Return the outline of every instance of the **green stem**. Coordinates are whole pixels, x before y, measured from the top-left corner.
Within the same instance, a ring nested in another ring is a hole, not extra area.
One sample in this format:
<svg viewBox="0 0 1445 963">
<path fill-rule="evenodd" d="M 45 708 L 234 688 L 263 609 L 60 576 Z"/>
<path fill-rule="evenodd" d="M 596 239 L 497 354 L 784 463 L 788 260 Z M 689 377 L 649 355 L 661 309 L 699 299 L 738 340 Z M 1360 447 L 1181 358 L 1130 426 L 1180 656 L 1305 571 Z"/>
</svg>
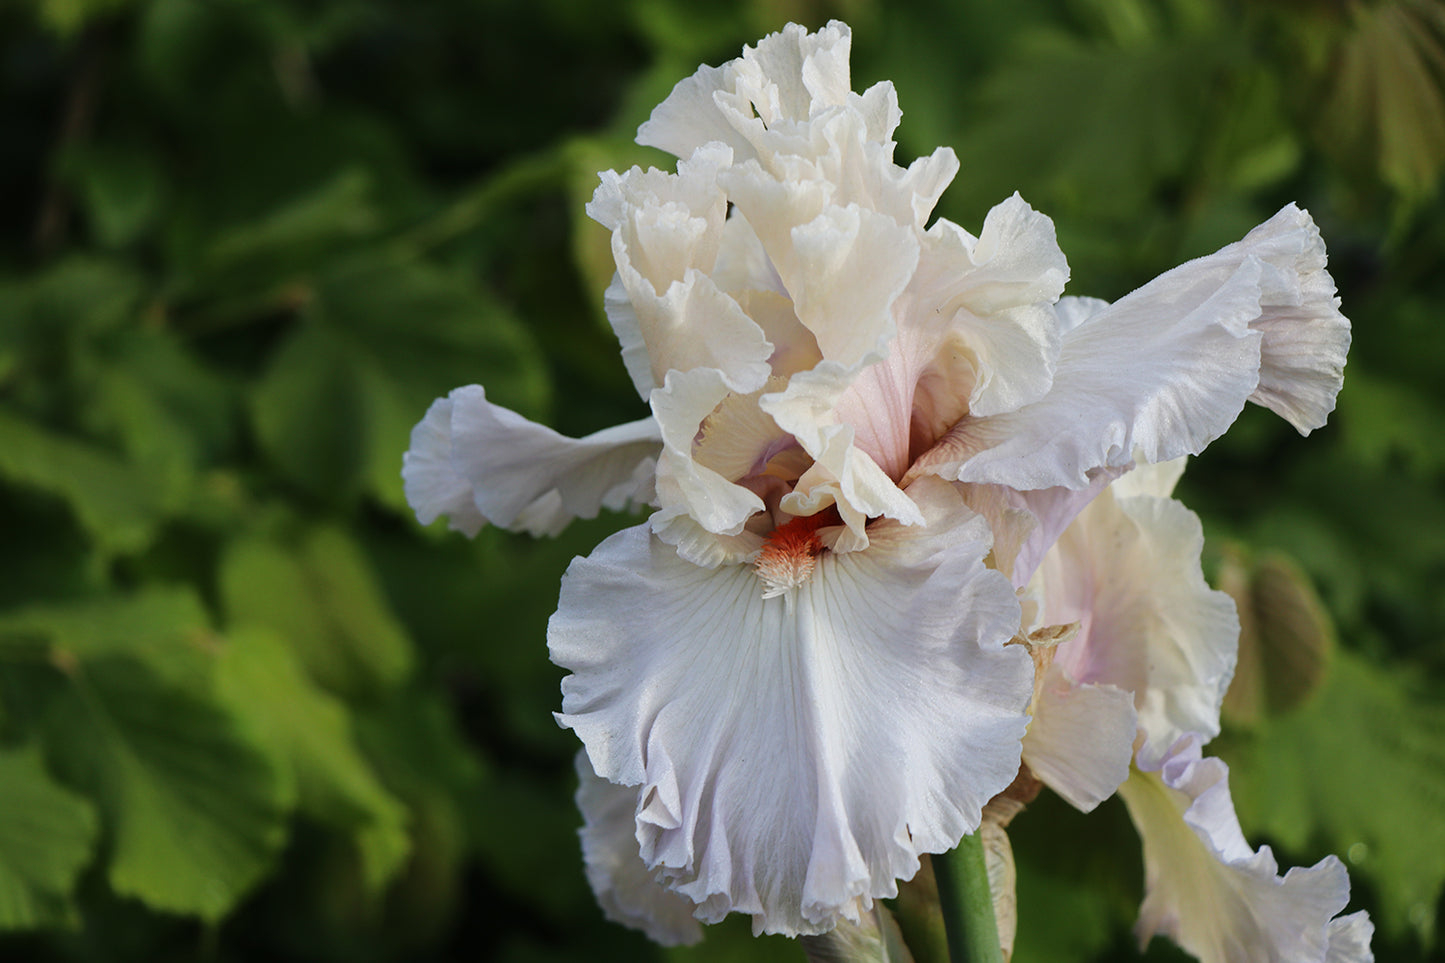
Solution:
<svg viewBox="0 0 1445 963">
<path fill-rule="evenodd" d="M 976 834 L 963 837 L 957 848 L 948 853 L 931 857 L 945 928 L 950 963 L 1004 963 L 992 901 L 981 838 Z"/>
</svg>

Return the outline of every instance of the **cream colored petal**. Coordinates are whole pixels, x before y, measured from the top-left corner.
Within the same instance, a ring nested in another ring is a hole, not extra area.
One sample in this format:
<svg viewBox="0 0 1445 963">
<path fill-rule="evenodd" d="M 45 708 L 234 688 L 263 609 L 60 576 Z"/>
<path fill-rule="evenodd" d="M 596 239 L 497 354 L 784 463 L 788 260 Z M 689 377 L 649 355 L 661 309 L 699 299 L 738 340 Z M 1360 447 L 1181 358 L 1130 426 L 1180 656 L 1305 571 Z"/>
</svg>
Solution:
<svg viewBox="0 0 1445 963">
<path fill-rule="evenodd" d="M 797 24 L 789 24 L 782 30 L 760 40 L 754 49 L 744 49 L 743 60 L 755 63 L 762 77 L 776 87 L 777 114 L 761 118 L 769 124 L 785 119 L 803 122 L 824 107 L 846 104 L 852 94 L 849 65 L 851 33 L 846 24 L 835 20 L 813 34 Z"/>
<path fill-rule="evenodd" d="M 813 369 L 793 375 L 784 391 L 762 395 L 759 405 L 814 458 L 814 465 L 799 481 L 794 493 L 784 500 L 783 508 L 793 514 L 811 514 L 836 501 L 846 523 L 863 545 L 867 543 L 861 527 L 867 519 L 885 516 L 909 524 L 921 524 L 921 516 L 909 498 L 868 454 L 854 444 L 855 431 L 852 425 L 838 423 L 835 407 L 859 372 L 826 360 Z"/>
<path fill-rule="evenodd" d="M 639 391 L 644 394 L 662 383 L 668 371 L 708 367 L 724 372 L 736 390 L 749 391 L 761 386 L 769 374 L 767 361 L 774 351 L 759 328 L 710 276 L 721 251 L 728 202 L 717 184 L 719 172 L 731 162 L 731 151 L 720 145 L 708 145 L 680 164 L 677 175 L 634 168 L 622 175 L 607 171 L 587 211 L 612 231 L 612 249 L 618 272 L 603 301 L 622 345 L 624 361 Z"/>
<path fill-rule="evenodd" d="M 636 139 L 638 144 L 659 148 L 680 158 L 689 157 L 699 147 L 714 141 L 728 145 L 739 159 L 752 155 L 751 142 L 731 123 L 732 113 L 720 108 L 717 95 L 732 88 L 735 81 L 735 66 L 728 64 L 718 67 L 703 65 L 691 76 L 678 83 L 668 97 L 652 111 L 650 118 L 639 127 Z"/>
<path fill-rule="evenodd" d="M 1034 714 L 1023 744 L 1023 760 L 1035 775 L 1077 809 L 1088 813 L 1113 794 L 1128 775 L 1136 731 L 1136 716 L 1131 693 L 1108 685 L 1075 684 L 1061 666 L 1053 665 L 1036 685 Z"/>
<path fill-rule="evenodd" d="M 800 321 L 814 334 L 824 357 L 850 366 L 875 353 L 882 354 L 894 332 L 891 308 L 908 283 L 917 264 L 919 244 L 913 232 L 885 216 L 855 205 L 826 208 L 817 218 L 792 228 L 790 240 L 800 268 L 791 276 L 783 275 Z"/>
<path fill-rule="evenodd" d="M 1183 733 L 1194 732 L 1209 738 L 1219 732 L 1219 709 L 1236 661 L 1239 624 L 1234 604 L 1226 594 L 1208 588 L 1199 565 L 1204 538 L 1198 518 L 1178 502 L 1148 496 L 1120 499 L 1106 489 L 1066 530 L 1039 568 L 1045 591 L 1044 624 L 1081 623 L 1080 635 L 1058 647 L 1055 661 L 1079 682 L 1110 684 L 1133 693 L 1145 741 L 1140 758 L 1159 758 Z"/>
<path fill-rule="evenodd" d="M 1348 902 L 1349 882 L 1342 864 L 1332 855 L 1310 868 L 1293 868 L 1282 876 L 1269 846 L 1253 851 L 1240 830 L 1228 789 L 1227 768 L 1217 759 L 1201 758 L 1198 737 L 1186 737 L 1151 771 L 1134 770 L 1120 791 L 1143 842 L 1147 890 L 1136 929 L 1142 947 L 1157 933 L 1168 935 L 1203 963 L 1324 963 L 1336 938 L 1342 954 L 1362 934 L 1359 924 L 1333 920 Z"/>
<path fill-rule="evenodd" d="M 1109 484 L 1117 474 L 1099 471 L 1085 490 L 1058 488 L 1021 492 L 1001 486 L 954 483 L 972 509 L 988 517 L 995 534 L 995 567 L 1009 575 L 1016 588 L 1022 589 L 1029 584 L 1040 564 L 1070 524 Z"/>
<path fill-rule="evenodd" d="M 727 200 L 717 184 L 719 172 L 732 164 L 732 152 L 724 146 L 713 144 L 698 149 L 695 154 L 679 163 L 677 173 L 634 167 L 622 174 L 610 170 L 599 173 L 600 183 L 586 209 L 589 216 L 614 233 L 614 250 L 619 235 L 640 278 L 660 294 L 673 282 L 681 280 L 689 268 L 711 270 L 718 253 Z"/>
<path fill-rule="evenodd" d="M 915 230 L 855 202 L 840 206 L 833 202 L 837 187 L 813 173 L 776 175 L 765 172 L 754 162 L 731 168 L 720 177 L 729 197 L 755 231 L 802 324 L 812 332 L 824 357 L 850 366 L 871 354 L 882 357 L 895 330 L 891 307 L 905 289 L 917 263 L 919 244 Z"/>
<path fill-rule="evenodd" d="M 1188 456 L 1157 464 L 1149 464 L 1137 459 L 1135 466 L 1113 483 L 1112 490 L 1117 498 L 1144 496 L 1167 498 L 1171 496 L 1187 465 Z"/>
<path fill-rule="evenodd" d="M 930 228 L 918 271 L 909 288 L 914 315 L 904 323 L 932 329 L 940 344 L 935 354 L 950 348 L 968 353 L 975 361 L 975 376 L 967 388 L 968 408 L 976 418 L 1013 410 L 1042 398 L 1050 388 L 1060 347 L 1059 324 L 1052 305 L 1059 297 L 1068 278 L 1068 265 L 1056 241 L 1052 220 L 1032 209 L 1017 194 L 990 210 L 978 239 L 943 219 Z"/>
<path fill-rule="evenodd" d="M 704 67 L 676 87 L 638 131 L 637 142 L 686 157 L 703 144 L 718 140 L 731 146 L 740 160 L 761 151 L 776 150 L 776 130 L 808 121 L 814 113 L 849 103 L 852 97 L 849 74 L 850 31 L 846 25 L 835 20 L 814 34 L 793 23 L 742 51 L 742 56 L 720 67 Z"/>
<path fill-rule="evenodd" d="M 1173 269 L 1112 304 L 1087 314 L 1065 333 L 1051 392 L 1026 408 L 961 424 L 956 442 L 963 455 L 959 480 L 998 483 L 1021 489 L 1084 485 L 1089 470 L 1098 466 L 1121 467 L 1137 455 L 1153 464 L 1200 451 L 1232 423 L 1248 399 L 1270 406 L 1304 430 L 1322 423 L 1335 398 L 1348 341 L 1348 322 L 1340 315 L 1324 265 L 1323 247 L 1309 217 L 1291 205 L 1237 243 Z"/>
<path fill-rule="evenodd" d="M 698 528 L 718 536 L 739 536 L 748 519 L 765 507 L 759 496 L 697 460 L 694 443 L 707 418 L 733 393 L 726 377 L 715 369 L 697 368 L 687 372 L 669 371 L 664 386 L 651 392 L 651 406 L 664 443 L 657 465 L 656 492 L 659 509 L 651 519 L 659 536 L 682 549 L 690 549 L 687 557 L 699 564 L 717 564 L 723 557 L 699 541 Z M 677 522 L 686 516 L 692 522 Z"/>
</svg>

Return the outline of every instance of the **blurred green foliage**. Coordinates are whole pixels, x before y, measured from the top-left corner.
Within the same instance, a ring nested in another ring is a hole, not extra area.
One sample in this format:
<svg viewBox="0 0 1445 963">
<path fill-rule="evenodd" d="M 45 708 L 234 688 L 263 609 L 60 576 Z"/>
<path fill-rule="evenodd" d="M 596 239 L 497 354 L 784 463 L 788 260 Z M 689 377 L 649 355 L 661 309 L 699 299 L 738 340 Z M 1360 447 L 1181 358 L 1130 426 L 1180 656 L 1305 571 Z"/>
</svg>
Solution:
<svg viewBox="0 0 1445 963">
<path fill-rule="evenodd" d="M 629 142 L 637 124 L 677 80 L 791 20 L 853 24 L 855 89 L 892 78 L 904 110 L 900 159 L 951 144 L 963 165 L 939 212 L 975 229 L 988 207 L 1015 191 L 1055 219 L 1077 293 L 1115 298 L 1165 268 L 1230 241 L 1292 199 L 1320 222 L 1356 343 L 1332 425 L 1303 443 L 1279 420 L 1254 410 L 1189 470 L 1182 496 L 1204 516 L 1221 574 L 1256 616 L 1254 645 L 1300 639 L 1315 690 L 1302 691 L 1289 659 L 1251 658 L 1255 696 L 1221 740 L 1246 832 L 1297 865 L 1337 851 L 1350 863 L 1356 900 L 1378 920 L 1378 959 L 1436 959 L 1445 853 L 1445 427 L 1445 271 L 1445 8 L 1433 0 L 1019 0 L 1015 3 L 851 0 L 641 0 L 609 5 L 550 0 L 29 0 L 0 7 L 0 534 L 0 958 L 31 961 L 573 959 L 801 960 L 799 947 L 725 923 L 698 948 L 665 952 L 602 920 L 582 877 L 571 797 L 573 739 L 551 722 L 560 673 L 547 662 L 542 638 L 564 565 L 630 518 L 606 516 L 544 543 L 486 530 L 475 541 L 415 526 L 400 491 L 400 453 L 430 400 L 461 384 L 574 435 L 641 414 L 600 311 L 610 267 L 606 234 L 582 215 L 598 169 L 668 161 Z M 1138 958 L 1128 931 L 1142 888 L 1138 845 L 1119 805 L 1086 818 L 1045 797 L 1013 825 L 1020 875 L 1020 963 Z M 1180 958 L 1157 940 L 1148 959 Z"/>
</svg>

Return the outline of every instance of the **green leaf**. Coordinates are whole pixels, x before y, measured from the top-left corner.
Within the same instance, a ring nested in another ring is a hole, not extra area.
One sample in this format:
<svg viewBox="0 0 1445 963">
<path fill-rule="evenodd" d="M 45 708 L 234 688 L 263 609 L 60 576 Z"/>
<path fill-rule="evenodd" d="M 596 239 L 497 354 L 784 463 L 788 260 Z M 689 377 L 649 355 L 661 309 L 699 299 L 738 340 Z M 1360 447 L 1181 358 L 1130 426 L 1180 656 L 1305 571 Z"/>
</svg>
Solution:
<svg viewBox="0 0 1445 963">
<path fill-rule="evenodd" d="M 1445 705 L 1421 699 L 1398 677 L 1340 650 L 1325 689 L 1303 709 L 1273 721 L 1252 734 L 1219 740 L 1218 750 L 1230 765 L 1232 790 L 1246 834 L 1267 836 L 1296 852 L 1320 844 L 1347 857 L 1354 873 L 1368 874 L 1381 896 L 1379 922 L 1387 932 L 1399 935 L 1409 924 L 1427 943 L 1432 936 L 1435 906 L 1445 882 L 1445 862 L 1420 856 L 1445 852 L 1445 823 L 1438 817 L 1445 808 Z"/>
<path fill-rule="evenodd" d="M 495 400 L 535 417 L 545 405 L 548 387 L 541 355 L 525 328 L 476 285 L 459 276 L 428 265 L 369 257 L 342 264 L 320 276 L 305 321 L 288 336 L 251 398 L 257 433 L 269 457 L 291 483 L 319 497 L 344 500 L 363 487 L 398 511 L 407 511 L 399 472 L 411 431 L 434 399 L 460 385 L 483 382 Z"/>
<path fill-rule="evenodd" d="M 137 0 L 37 0 L 41 18 L 51 28 L 61 34 L 72 34 L 83 28 L 90 21 L 118 9 L 134 4 Z"/>
<path fill-rule="evenodd" d="M 363 554 L 351 539 L 339 529 L 319 528 L 304 535 L 290 546 L 254 537 L 233 544 L 222 561 L 219 579 L 222 602 L 228 625 L 256 625 L 272 629 L 289 645 L 314 679 L 333 691 L 354 699 L 372 697 L 401 683 L 410 673 L 414 657 L 410 639 L 392 614 Z"/>
<path fill-rule="evenodd" d="M 469 821 L 485 788 L 480 760 L 457 728 L 449 705 L 437 696 L 407 689 L 381 706 L 357 714 L 357 740 L 387 785 L 396 792 L 412 811 L 412 857 L 406 873 L 390 893 L 390 931 L 397 934 L 435 932 L 448 922 L 465 897 L 463 878 L 474 849 Z"/>
<path fill-rule="evenodd" d="M 1344 443 L 1359 462 L 1381 470 L 1394 470 L 1401 466 L 1412 474 L 1432 478 L 1445 464 L 1445 413 L 1427 392 L 1408 382 L 1376 376 L 1366 368 L 1354 366 L 1339 400 L 1339 415 Z"/>
<path fill-rule="evenodd" d="M 202 261 L 206 276 L 226 287 L 238 280 L 281 282 L 331 254 L 337 246 L 375 232 L 379 220 L 370 200 L 372 188 L 370 176 L 363 170 L 354 168 L 340 171 L 323 184 L 251 221 L 222 232 L 206 251 Z"/>
<path fill-rule="evenodd" d="M 368 412 L 371 404 L 338 335 L 322 325 L 305 323 L 293 331 L 254 390 L 251 406 L 256 433 L 266 454 L 284 478 L 305 492 L 325 499 L 342 500 L 355 495 L 368 459 Z"/>
<path fill-rule="evenodd" d="M 37 749 L 0 750 L 0 832 L 0 930 L 32 929 L 76 922 L 70 899 L 79 875 L 92 858 L 98 827 L 97 815 L 89 802 L 56 784 L 46 770 Z"/>
<path fill-rule="evenodd" d="M 100 550 L 107 552 L 131 552 L 146 548 L 169 509 L 164 492 L 145 474 L 100 447 L 50 431 L 33 422 L 0 410 L 0 477 L 58 495 L 68 503 L 82 525 L 92 533 Z"/>
<path fill-rule="evenodd" d="M 52 704 L 47 719 L 47 750 L 59 774 L 96 801 L 102 812 L 110 856 L 106 874 L 115 893 L 140 899 L 154 909 L 219 921 L 269 872 L 285 840 L 288 807 L 284 784 L 262 752 L 246 738 L 232 717 L 192 691 L 171 686 L 132 658 L 105 657 L 88 661 L 71 675 L 74 685 Z"/>
<path fill-rule="evenodd" d="M 265 629 L 233 629 L 218 664 L 219 694 L 237 716 L 250 720 L 251 728 L 281 766 L 283 774 L 297 785 L 300 812 L 354 836 L 360 851 L 367 888 L 375 894 L 403 867 L 410 850 L 407 809 L 381 784 L 353 738 L 350 713 L 344 703 L 315 686 L 294 653 L 279 637 Z"/>
<path fill-rule="evenodd" d="M 10 317 L 0 328 L 8 328 L 7 334 L 14 336 L 18 332 L 32 342 L 43 342 L 74 333 L 89 334 L 117 328 L 131 321 L 144 290 L 142 279 L 130 266 L 116 260 L 86 255 L 74 255 L 61 260 L 32 279 L 16 286 L 4 306 Z"/>
<path fill-rule="evenodd" d="M 1439 23 L 1431 24 L 1428 5 L 1416 10 L 1411 4 L 1400 2 L 1352 6 L 1352 28 L 1342 44 L 1333 71 L 1334 101 L 1326 112 L 1327 143 L 1336 149 L 1358 150 L 1360 146 L 1373 147 L 1378 171 L 1385 182 L 1406 197 L 1419 198 L 1434 192 L 1445 161 L 1445 91 L 1440 80 L 1445 74 L 1445 56 L 1440 41 L 1445 32 Z"/>
<path fill-rule="evenodd" d="M 1098 957 L 1111 941 L 1119 942 L 1137 916 L 1142 890 L 1142 855 L 1136 831 L 1119 797 L 1108 799 L 1090 814 L 1081 813 L 1051 792 L 1043 792 L 1008 826 L 1009 837 L 1016 856 L 1018 921 L 1013 959 L 1034 963 L 1077 963 Z M 1135 958 L 1133 952 L 1121 958 Z"/>
<path fill-rule="evenodd" d="M 39 642 L 53 663 L 67 667 L 104 657 L 121 656 L 136 658 L 167 681 L 186 687 L 205 686 L 210 675 L 210 661 L 216 640 L 201 600 L 190 589 L 153 586 L 129 595 L 117 595 L 30 606 L 0 615 L 0 653 Z"/>
<path fill-rule="evenodd" d="M 111 248 L 123 246 L 135 240 L 155 222 L 164 198 L 166 186 L 161 171 L 151 155 L 141 150 L 103 145 L 79 149 L 62 160 L 62 167 L 79 188 L 92 229 L 101 246 Z"/>
<path fill-rule="evenodd" d="M 952 187 L 977 205 L 993 204 L 1023 183 L 1037 185 L 1030 195 L 1037 204 L 1040 192 L 1084 205 L 1101 216 L 1120 216 L 1147 202 L 1161 181 L 1177 175 L 1198 148 L 1198 117 L 1208 104 L 1205 95 L 1221 74 L 1230 53 L 1227 45 L 1210 37 L 1156 36 L 1125 46 L 1090 43 L 1062 33 L 1037 30 L 1015 56 L 983 80 L 974 126 L 955 139 L 963 169 L 974 175 Z"/>
<path fill-rule="evenodd" d="M 231 444 L 235 431 L 237 398 L 229 385 L 204 366 L 173 337 L 157 331 L 128 331 L 109 340 L 103 358 L 97 359 L 83 417 L 92 432 L 115 439 L 132 461 L 156 486 L 164 503 L 189 506 L 197 484 L 197 473 L 209 462 L 216 460 Z"/>
</svg>

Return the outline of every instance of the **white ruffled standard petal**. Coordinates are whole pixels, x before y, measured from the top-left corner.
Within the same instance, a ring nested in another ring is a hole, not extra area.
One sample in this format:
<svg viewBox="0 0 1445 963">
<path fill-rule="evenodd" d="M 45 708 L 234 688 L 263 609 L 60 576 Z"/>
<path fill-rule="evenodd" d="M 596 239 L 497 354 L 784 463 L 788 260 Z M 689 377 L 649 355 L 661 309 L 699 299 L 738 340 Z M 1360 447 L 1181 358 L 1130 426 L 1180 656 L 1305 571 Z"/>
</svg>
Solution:
<svg viewBox="0 0 1445 963">
<path fill-rule="evenodd" d="M 665 445 L 657 463 L 656 490 L 659 509 L 651 518 L 652 530 L 667 543 L 676 546 L 688 562 L 710 568 L 727 561 L 737 561 L 757 547 L 756 541 L 747 539 L 742 526 L 766 506 L 756 493 L 733 482 L 696 457 L 695 443 L 710 415 L 732 395 L 726 376 L 712 368 L 697 368 L 687 372 L 669 371 L 663 387 L 652 391 L 650 402 Z"/>
<path fill-rule="evenodd" d="M 737 390 L 748 391 L 761 386 L 769 376 L 768 358 L 774 352 L 761 330 L 710 276 L 721 251 L 728 201 L 718 186 L 719 172 L 731 164 L 731 151 L 716 144 L 700 148 L 690 159 L 679 162 L 677 174 L 635 167 L 625 173 L 604 172 L 587 213 L 612 231 L 612 250 L 618 271 L 603 300 L 621 346 L 625 365 L 642 397 L 663 382 L 667 371 L 708 367 L 724 372 Z"/>
<path fill-rule="evenodd" d="M 752 154 L 758 141 L 767 141 L 770 130 L 808 120 L 815 112 L 853 100 L 849 70 L 851 33 L 847 25 L 835 20 L 814 34 L 794 23 L 760 40 L 756 47 L 745 47 L 742 56 L 718 68 L 703 66 L 693 76 L 681 81 L 638 130 L 637 141 L 685 158 L 702 145 L 716 140 L 730 145 L 741 159 Z"/>
<path fill-rule="evenodd" d="M 778 597 L 763 599 L 765 584 L 749 565 L 705 569 L 689 564 L 642 526 L 619 533 L 569 569 L 548 635 L 553 661 L 569 670 L 559 722 L 577 731 L 599 775 L 640 788 L 637 826 L 644 862 L 673 888 L 699 904 L 698 918 L 713 922 L 732 910 L 752 914 L 756 932 L 819 933 L 896 891 L 896 880 L 913 876 L 921 853 L 945 851 L 980 823 L 982 805 L 1015 777 L 1032 685 L 1032 663 L 1023 648 L 1004 644 L 1018 628 L 1019 606 L 1007 578 L 982 566 L 990 538 L 985 521 L 969 512 L 948 487 L 927 479 L 912 490 L 930 521 L 922 530 L 875 522 L 866 552 L 820 554 L 810 578 Z"/>
<path fill-rule="evenodd" d="M 932 328 L 940 344 L 930 353 L 937 355 L 945 345 L 973 359 L 973 384 L 952 386 L 974 416 L 983 416 L 1013 410 L 1044 397 L 1050 388 L 1060 345 L 1058 320 L 1050 305 L 1059 298 L 1069 275 L 1067 262 L 1057 243 L 1052 220 L 1032 209 L 1017 193 L 989 211 L 978 239 L 947 220 L 938 220 L 928 232 L 919 269 L 908 290 L 918 315 L 905 322 L 911 326 Z"/>
<path fill-rule="evenodd" d="M 855 444 L 856 426 L 839 422 L 834 409 L 860 371 L 825 359 L 813 369 L 795 374 L 782 392 L 763 394 L 758 405 L 815 460 L 798 480 L 793 491 L 782 500 L 783 510 L 800 515 L 813 514 L 834 503 L 849 529 L 847 542 L 837 547 L 839 551 L 851 551 L 869 544 L 864 527 L 868 518 L 886 517 L 911 525 L 923 524 L 922 514 L 909 497 L 864 449 Z"/>
<path fill-rule="evenodd" d="M 1042 400 L 1016 411 L 962 422 L 951 432 L 960 480 L 999 483 L 1022 489 L 1085 485 L 1090 468 L 1125 465 L 1136 453 L 1151 464 L 1199 452 L 1233 422 L 1248 399 L 1266 404 L 1303 428 L 1323 422 L 1337 391 L 1350 329 L 1338 310 L 1318 234 L 1308 216 L 1291 205 L 1237 243 L 1173 269 L 1111 305 L 1093 312 L 1064 334 L 1053 390 Z"/>
<path fill-rule="evenodd" d="M 693 915 L 695 907 L 691 900 L 664 887 L 642 861 L 635 833 L 635 815 L 638 799 L 638 789 L 614 784 L 595 775 L 584 751 L 579 751 L 574 762 L 579 779 L 576 801 L 585 823 L 579 832 L 587 878 L 607 919 L 640 930 L 653 940 L 667 946 L 696 944 L 702 937 L 702 928 Z"/>
<path fill-rule="evenodd" d="M 403 475 L 408 501 L 424 524 L 443 514 L 451 516 L 451 526 L 473 536 L 483 523 L 539 534 L 557 534 L 575 517 L 594 518 L 601 508 L 618 509 L 653 498 L 653 469 L 661 444 L 658 426 L 651 418 L 606 429 L 579 439 L 570 439 L 486 400 L 484 389 L 475 385 L 455 389 L 444 399 L 439 399 L 413 431 L 411 448 L 404 458 Z"/>
<path fill-rule="evenodd" d="M 1134 693 L 1145 742 L 1140 753 L 1156 760 L 1186 731 L 1211 737 L 1219 733 L 1219 709 L 1235 665 L 1239 624 L 1234 604 L 1226 594 L 1208 588 L 1199 565 L 1204 535 L 1197 517 L 1177 501 L 1149 496 L 1118 498 L 1107 489 L 1077 517 L 1045 558 L 1039 572 L 1044 588 L 1044 624 L 1081 623 L 1079 636 L 1058 646 L 1055 661 L 1080 683 L 1110 684 Z"/>
<path fill-rule="evenodd" d="M 1368 960 L 1368 925 L 1357 916 L 1334 920 L 1348 902 L 1349 882 L 1343 865 L 1332 855 L 1310 868 L 1294 868 L 1281 876 L 1270 848 L 1251 849 L 1240 830 L 1228 788 L 1226 766 L 1218 760 L 1201 758 L 1199 738 L 1189 735 L 1169 752 L 1156 772 L 1135 771 L 1119 790 L 1143 841 L 1147 888 L 1136 930 L 1142 946 L 1156 933 L 1165 933 L 1204 963 L 1325 963 L 1326 959 Z"/>
</svg>

